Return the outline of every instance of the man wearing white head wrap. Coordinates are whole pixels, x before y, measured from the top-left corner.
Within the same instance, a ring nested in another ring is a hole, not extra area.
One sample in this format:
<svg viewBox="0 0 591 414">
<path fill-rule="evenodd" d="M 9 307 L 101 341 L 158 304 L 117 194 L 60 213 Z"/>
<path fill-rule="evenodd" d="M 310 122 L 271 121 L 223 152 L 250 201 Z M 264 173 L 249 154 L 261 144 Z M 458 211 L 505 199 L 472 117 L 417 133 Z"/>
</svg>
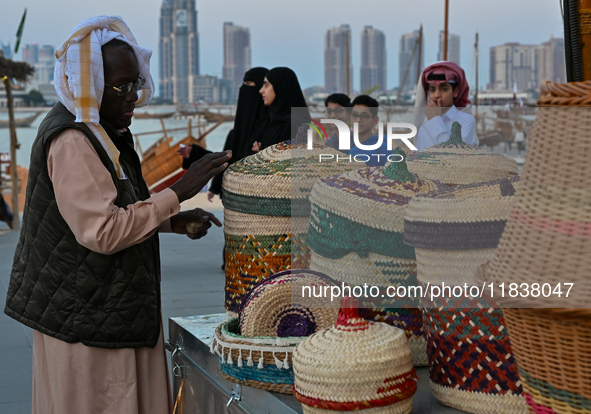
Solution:
<svg viewBox="0 0 591 414">
<path fill-rule="evenodd" d="M 229 152 L 210 154 L 191 166 L 183 178 L 160 193 L 151 197 L 141 175 L 141 166 L 129 130 L 134 108 L 149 103 L 154 87 L 148 68 L 151 51 L 138 47 L 132 34 L 120 18 L 102 16 L 83 22 L 57 52 L 56 87 L 60 100 L 43 120 L 31 152 L 31 163 L 21 236 L 16 250 L 5 310 L 8 315 L 34 329 L 33 366 L 33 414 L 89 413 L 114 413 L 163 414 L 172 412 L 161 323 L 158 231 L 173 231 L 195 239 L 204 236 L 211 224 L 222 225 L 214 216 L 201 210 L 180 213 L 180 203 L 196 194 L 213 176 L 225 169 L 231 156 Z M 201 224 L 196 230 L 190 223 Z"/>
</svg>

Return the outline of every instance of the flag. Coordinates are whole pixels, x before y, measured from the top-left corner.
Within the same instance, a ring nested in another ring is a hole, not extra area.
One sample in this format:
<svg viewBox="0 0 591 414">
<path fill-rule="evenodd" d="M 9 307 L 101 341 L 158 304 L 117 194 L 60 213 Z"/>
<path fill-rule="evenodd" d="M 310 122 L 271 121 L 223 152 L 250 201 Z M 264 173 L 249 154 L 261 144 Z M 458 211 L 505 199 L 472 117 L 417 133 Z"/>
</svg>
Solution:
<svg viewBox="0 0 591 414">
<path fill-rule="evenodd" d="M 27 9 L 25 7 L 25 10 L 16 34 L 17 39 L 16 40 L 14 55 L 15 54 L 17 53 L 19 48 L 23 30 L 26 16 Z"/>
</svg>

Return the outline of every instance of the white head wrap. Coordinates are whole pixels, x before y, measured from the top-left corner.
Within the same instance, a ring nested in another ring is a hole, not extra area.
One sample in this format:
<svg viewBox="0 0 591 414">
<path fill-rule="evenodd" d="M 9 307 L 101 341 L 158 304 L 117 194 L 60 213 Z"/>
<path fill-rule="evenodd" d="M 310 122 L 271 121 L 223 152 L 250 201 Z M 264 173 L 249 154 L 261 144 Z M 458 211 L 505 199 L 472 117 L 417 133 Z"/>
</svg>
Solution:
<svg viewBox="0 0 591 414">
<path fill-rule="evenodd" d="M 149 104 L 154 92 L 154 83 L 150 74 L 149 64 L 152 51 L 138 46 L 135 38 L 126 24 L 119 16 L 98 16 L 82 22 L 74 30 L 71 35 L 56 51 L 57 60 L 54 75 L 55 88 L 60 101 L 70 112 L 76 116 L 76 122 L 85 123 L 105 148 L 117 171 L 119 178 L 124 179 L 125 175 L 121 168 L 119 161 L 119 152 L 99 122 L 100 118 L 99 112 L 104 90 L 104 72 L 101 46 L 114 39 L 119 39 L 129 44 L 133 49 L 137 58 L 141 78 L 145 79 L 144 89 L 138 91 L 138 100 L 135 107 L 141 107 Z"/>
</svg>

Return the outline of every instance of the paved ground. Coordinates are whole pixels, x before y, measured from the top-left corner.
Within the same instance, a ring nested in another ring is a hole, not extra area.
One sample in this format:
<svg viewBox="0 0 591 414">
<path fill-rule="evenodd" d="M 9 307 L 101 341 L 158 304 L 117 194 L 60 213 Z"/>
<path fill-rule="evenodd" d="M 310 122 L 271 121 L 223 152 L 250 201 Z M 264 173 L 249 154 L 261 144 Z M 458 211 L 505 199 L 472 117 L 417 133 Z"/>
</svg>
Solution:
<svg viewBox="0 0 591 414">
<path fill-rule="evenodd" d="M 162 282 L 162 303 L 165 326 L 164 332 L 168 335 L 168 318 L 173 317 L 224 312 L 223 301 L 224 274 L 220 267 L 222 262 L 223 234 L 222 229 L 214 227 L 204 239 L 192 241 L 183 236 L 168 234 L 161 235 Z M 3 311 L 13 257 L 19 234 L 17 231 L 8 231 L 0 222 L 0 414 L 27 414 L 31 412 L 32 356 L 32 331 L 5 315 Z M 183 204 L 183 208 L 191 208 L 199 206 L 215 213 L 218 218 L 223 219 L 221 205 L 218 200 L 212 204 L 205 201 L 205 194 L 200 194 L 195 199 Z"/>
</svg>

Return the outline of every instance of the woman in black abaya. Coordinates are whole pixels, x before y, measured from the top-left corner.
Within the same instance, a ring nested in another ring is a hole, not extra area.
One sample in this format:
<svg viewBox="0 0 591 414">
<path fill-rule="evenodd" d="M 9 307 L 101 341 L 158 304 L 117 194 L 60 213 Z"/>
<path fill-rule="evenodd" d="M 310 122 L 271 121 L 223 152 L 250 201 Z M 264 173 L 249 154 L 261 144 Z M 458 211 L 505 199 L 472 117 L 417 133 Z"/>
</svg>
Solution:
<svg viewBox="0 0 591 414">
<path fill-rule="evenodd" d="M 240 87 L 235 119 L 234 128 L 229 132 L 223 150 L 232 150 L 232 157 L 228 164 L 234 163 L 245 157 L 254 153 L 251 149 L 255 141 L 260 141 L 264 130 L 268 123 L 268 111 L 259 93 L 268 69 L 263 67 L 256 67 L 251 69 L 244 74 L 243 83 Z M 188 169 L 191 164 L 210 152 L 197 145 L 193 145 L 177 151 L 183 158 L 183 168 Z M 212 201 L 214 194 L 220 195 L 221 191 L 223 174 L 219 174 L 212 179 L 207 198 Z"/>
<path fill-rule="evenodd" d="M 269 123 L 266 127 L 260 141 L 255 142 L 252 148 L 255 152 L 280 142 L 294 138 L 297 133 L 297 129 L 301 124 L 309 121 L 310 115 L 299 82 L 295 73 L 290 69 L 286 67 L 277 67 L 270 70 L 266 73 L 263 85 L 260 90 L 264 103 L 269 109 Z M 297 108 L 294 112 L 293 126 L 292 123 L 292 108 Z"/>
</svg>

